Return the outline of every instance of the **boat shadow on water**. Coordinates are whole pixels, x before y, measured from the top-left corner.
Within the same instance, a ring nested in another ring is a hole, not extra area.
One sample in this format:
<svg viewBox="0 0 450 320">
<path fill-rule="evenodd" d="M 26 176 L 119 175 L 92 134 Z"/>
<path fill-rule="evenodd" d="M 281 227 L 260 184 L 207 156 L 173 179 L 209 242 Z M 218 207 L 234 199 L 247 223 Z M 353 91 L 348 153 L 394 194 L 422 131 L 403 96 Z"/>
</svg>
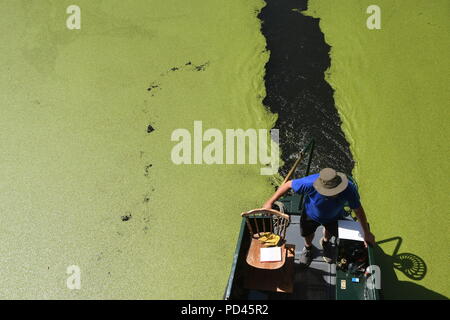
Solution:
<svg viewBox="0 0 450 320">
<path fill-rule="evenodd" d="M 398 253 L 402 242 L 402 237 L 393 237 L 384 240 L 378 241 L 374 247 L 374 256 L 377 263 L 381 270 L 381 286 L 382 298 L 387 299 L 424 299 L 428 300 L 443 299 L 448 299 L 447 297 L 429 289 L 416 282 L 425 278 L 428 270 L 427 266 L 424 260 L 415 254 L 409 253 Z M 392 255 L 385 253 L 380 245 L 385 244 L 396 241 L 396 246 Z M 402 281 L 397 278 L 396 270 L 400 271 L 412 281 Z"/>
</svg>

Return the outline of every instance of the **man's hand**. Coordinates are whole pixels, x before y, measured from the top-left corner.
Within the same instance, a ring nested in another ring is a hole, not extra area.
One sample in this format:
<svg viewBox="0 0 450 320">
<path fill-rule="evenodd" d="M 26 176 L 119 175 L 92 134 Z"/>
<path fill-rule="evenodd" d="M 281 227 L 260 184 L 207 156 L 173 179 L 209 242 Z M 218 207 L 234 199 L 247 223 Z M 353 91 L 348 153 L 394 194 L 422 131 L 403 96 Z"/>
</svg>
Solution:
<svg viewBox="0 0 450 320">
<path fill-rule="evenodd" d="M 375 243 L 375 237 L 370 231 L 366 233 L 365 232 L 364 238 L 364 242 L 366 248 L 369 244 L 373 246 Z"/>
<path fill-rule="evenodd" d="M 290 189 L 292 184 L 292 180 L 290 180 L 279 187 L 278 189 L 269 200 L 266 201 L 263 206 L 264 209 L 272 209 L 272 205 L 283 195 Z"/>
<path fill-rule="evenodd" d="M 366 248 L 369 244 L 374 246 L 375 242 L 375 236 L 370 232 L 369 227 L 365 213 L 363 208 L 361 205 L 361 207 L 354 209 L 357 218 L 360 223 L 364 233 L 364 243 Z"/>
<path fill-rule="evenodd" d="M 272 207 L 273 203 L 269 200 L 270 201 L 266 201 L 264 204 L 262 208 L 265 209 L 272 209 Z"/>
</svg>

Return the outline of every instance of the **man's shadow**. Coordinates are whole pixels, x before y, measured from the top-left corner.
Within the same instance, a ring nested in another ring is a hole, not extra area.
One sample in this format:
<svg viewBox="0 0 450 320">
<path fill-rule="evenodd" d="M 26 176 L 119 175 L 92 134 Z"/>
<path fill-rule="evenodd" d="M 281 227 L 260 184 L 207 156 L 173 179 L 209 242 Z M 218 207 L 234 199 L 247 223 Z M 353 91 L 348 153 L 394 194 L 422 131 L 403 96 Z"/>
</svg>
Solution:
<svg viewBox="0 0 450 320">
<path fill-rule="evenodd" d="M 375 260 L 381 270 L 381 290 L 383 299 L 424 299 L 428 300 L 441 299 L 448 299 L 447 297 L 424 287 L 414 282 L 423 279 L 427 273 L 427 267 L 425 261 L 421 258 L 411 253 L 398 253 L 402 242 L 402 237 L 393 237 L 382 241 L 378 241 L 374 247 Z M 379 245 L 385 243 L 392 241 L 398 241 L 392 255 L 385 253 Z M 397 276 L 395 270 L 399 270 L 410 279 L 415 281 L 400 281 Z"/>
</svg>

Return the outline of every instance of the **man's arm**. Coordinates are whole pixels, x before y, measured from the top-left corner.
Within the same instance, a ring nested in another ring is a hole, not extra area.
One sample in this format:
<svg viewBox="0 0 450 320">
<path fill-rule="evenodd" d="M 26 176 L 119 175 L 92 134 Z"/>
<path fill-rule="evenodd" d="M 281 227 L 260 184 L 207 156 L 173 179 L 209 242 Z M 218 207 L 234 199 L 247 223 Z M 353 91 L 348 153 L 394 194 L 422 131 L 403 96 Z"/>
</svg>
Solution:
<svg viewBox="0 0 450 320">
<path fill-rule="evenodd" d="M 362 206 L 358 207 L 360 208 L 354 209 L 354 211 L 358 220 L 361 225 L 364 232 L 364 241 L 366 246 L 366 248 L 368 243 L 372 245 L 376 244 L 375 243 L 375 239 L 374 235 L 370 232 L 366 216 L 364 210 Z"/>
<path fill-rule="evenodd" d="M 292 186 L 292 180 L 289 180 L 278 188 L 278 190 L 273 194 L 271 198 L 264 203 L 263 208 L 266 209 L 271 209 L 274 202 L 276 201 L 288 191 Z"/>
</svg>

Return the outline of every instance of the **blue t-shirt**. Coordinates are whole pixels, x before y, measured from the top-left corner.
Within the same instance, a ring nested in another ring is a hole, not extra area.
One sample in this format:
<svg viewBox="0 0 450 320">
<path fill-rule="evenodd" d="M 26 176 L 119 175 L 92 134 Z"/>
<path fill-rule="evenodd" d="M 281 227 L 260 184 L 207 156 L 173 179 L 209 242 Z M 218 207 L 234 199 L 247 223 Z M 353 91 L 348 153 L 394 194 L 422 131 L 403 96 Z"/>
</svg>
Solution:
<svg viewBox="0 0 450 320">
<path fill-rule="evenodd" d="M 344 206 L 347 202 L 351 209 L 358 209 L 361 205 L 358 192 L 355 185 L 350 180 L 347 187 L 347 188 L 335 197 L 324 196 L 317 192 L 313 185 L 314 181 L 319 177 L 319 174 L 314 174 L 302 178 L 292 180 L 292 189 L 296 192 L 305 194 L 305 210 L 307 215 L 312 219 L 322 224 L 326 224 L 338 220 L 342 215 Z"/>
</svg>

